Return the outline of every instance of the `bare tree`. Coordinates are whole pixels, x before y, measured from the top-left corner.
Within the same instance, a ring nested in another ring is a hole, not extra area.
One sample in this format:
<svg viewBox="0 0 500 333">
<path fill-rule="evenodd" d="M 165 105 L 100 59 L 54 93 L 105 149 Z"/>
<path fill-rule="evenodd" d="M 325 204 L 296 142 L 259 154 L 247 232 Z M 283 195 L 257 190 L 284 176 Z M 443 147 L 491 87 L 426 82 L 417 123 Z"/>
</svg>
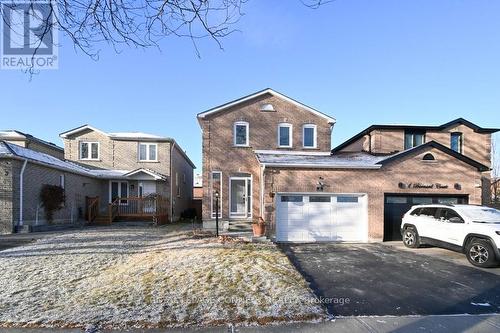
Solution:
<svg viewBox="0 0 500 333">
<path fill-rule="evenodd" d="M 235 31 L 235 25 L 243 15 L 242 7 L 250 0 L 71 0 L 50 0 L 50 17 L 46 16 L 41 34 L 48 34 L 52 28 L 56 28 L 71 39 L 75 47 L 97 60 L 99 52 L 97 48 L 101 42 L 109 43 L 118 53 L 121 45 L 143 48 L 148 47 L 159 47 L 159 43 L 163 38 L 171 36 L 187 37 L 193 41 L 194 48 L 199 57 L 196 40 L 203 38 L 210 38 L 222 49 L 222 44 L 221 40 Z M 316 8 L 333 0 L 299 0 L 307 7 Z M 1 3 L 8 8 L 15 9 L 21 5 L 17 0 L 6 0 Z M 22 6 L 29 6 L 34 9 L 40 1 L 32 0 L 23 2 Z M 11 23 L 2 10 L 2 18 L 5 24 L 10 27 Z M 36 10 L 29 10 L 30 15 L 36 15 Z"/>
</svg>

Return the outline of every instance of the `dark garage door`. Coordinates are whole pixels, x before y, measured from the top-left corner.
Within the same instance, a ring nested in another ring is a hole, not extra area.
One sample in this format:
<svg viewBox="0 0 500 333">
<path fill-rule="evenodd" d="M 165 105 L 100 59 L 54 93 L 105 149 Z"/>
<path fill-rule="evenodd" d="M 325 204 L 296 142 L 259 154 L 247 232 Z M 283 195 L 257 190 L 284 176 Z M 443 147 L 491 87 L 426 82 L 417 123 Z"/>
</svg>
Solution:
<svg viewBox="0 0 500 333">
<path fill-rule="evenodd" d="M 384 217 L 384 241 L 388 241 L 401 240 L 400 227 L 403 215 L 414 205 L 425 204 L 464 204 L 468 203 L 468 196 L 441 196 L 395 195 L 385 194 Z"/>
</svg>

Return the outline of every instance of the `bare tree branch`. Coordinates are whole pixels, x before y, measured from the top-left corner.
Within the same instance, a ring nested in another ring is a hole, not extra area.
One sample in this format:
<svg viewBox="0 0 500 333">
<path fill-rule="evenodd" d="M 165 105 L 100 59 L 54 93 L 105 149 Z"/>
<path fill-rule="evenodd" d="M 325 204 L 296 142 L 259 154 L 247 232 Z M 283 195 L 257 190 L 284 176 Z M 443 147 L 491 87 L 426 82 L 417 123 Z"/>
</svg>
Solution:
<svg viewBox="0 0 500 333">
<path fill-rule="evenodd" d="M 196 53 L 200 55 L 197 45 L 197 40 L 204 38 L 211 38 L 222 49 L 222 39 L 238 30 L 233 28 L 243 15 L 242 8 L 248 0 L 70 0 L 51 0 L 51 13 L 52 17 L 45 22 L 43 34 L 49 33 L 53 26 L 70 38 L 76 49 L 97 60 L 99 55 L 99 45 L 103 42 L 112 46 L 116 52 L 120 52 L 122 46 L 141 48 L 154 47 L 158 48 L 161 40 L 170 36 L 187 37 L 192 40 Z M 335 0 L 299 0 L 309 8 L 316 8 Z M 20 3 L 13 0 L 4 0 L 2 5 L 15 9 Z M 32 0 L 27 2 L 32 6 L 40 1 Z M 33 56 L 37 55 L 38 46 Z M 2 19 L 6 20 L 2 11 Z"/>
</svg>

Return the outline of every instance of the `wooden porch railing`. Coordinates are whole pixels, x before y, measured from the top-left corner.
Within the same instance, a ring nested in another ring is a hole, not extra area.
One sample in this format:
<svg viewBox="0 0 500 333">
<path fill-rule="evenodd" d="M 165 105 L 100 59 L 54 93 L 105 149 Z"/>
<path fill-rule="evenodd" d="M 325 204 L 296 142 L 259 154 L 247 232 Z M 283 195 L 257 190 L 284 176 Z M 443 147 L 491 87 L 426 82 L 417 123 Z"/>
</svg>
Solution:
<svg viewBox="0 0 500 333">
<path fill-rule="evenodd" d="M 132 218 L 137 218 L 152 219 L 152 221 L 158 224 L 166 224 L 168 220 L 169 200 L 159 195 L 154 196 L 140 197 L 124 197 L 116 198 L 109 206 L 109 219 L 111 224 L 117 217 Z"/>
<path fill-rule="evenodd" d="M 95 220 L 99 213 L 99 197 L 93 197 L 95 198 L 88 197 L 87 200 L 87 219 L 88 223 L 92 223 Z"/>
</svg>

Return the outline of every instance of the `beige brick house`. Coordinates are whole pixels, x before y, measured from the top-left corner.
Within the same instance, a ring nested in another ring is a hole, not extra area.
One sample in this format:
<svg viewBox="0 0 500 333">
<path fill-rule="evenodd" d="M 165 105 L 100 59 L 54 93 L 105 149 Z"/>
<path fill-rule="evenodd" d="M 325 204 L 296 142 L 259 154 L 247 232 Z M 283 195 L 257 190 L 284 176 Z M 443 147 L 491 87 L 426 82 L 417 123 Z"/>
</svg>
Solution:
<svg viewBox="0 0 500 333">
<path fill-rule="evenodd" d="M 107 133 L 89 125 L 84 125 L 60 134 L 64 143 L 65 159 L 78 163 L 92 169 L 101 174 L 107 174 L 107 182 L 101 191 L 101 206 L 105 207 L 119 197 L 144 197 L 150 194 L 158 194 L 167 199 L 170 205 L 169 214 L 172 220 L 178 220 L 182 212 L 189 208 L 192 202 L 193 172 L 195 166 L 186 154 L 174 139 L 145 133 L 137 132 Z"/>
<path fill-rule="evenodd" d="M 279 241 L 373 241 L 398 239 L 401 215 L 414 204 L 431 202 L 480 204 L 488 197 L 490 164 L 491 136 L 497 129 L 485 129 L 461 118 L 440 126 L 407 126 L 373 125 L 331 151 L 330 142 L 335 119 L 271 89 L 266 89 L 200 113 L 197 117 L 203 133 L 203 218 L 205 227 L 213 227 L 216 192 L 220 200 L 220 218 L 228 229 L 249 229 L 249 224 L 259 216 L 269 224 L 268 235 Z"/>
<path fill-rule="evenodd" d="M 29 228 L 33 230 L 46 224 L 39 197 L 42 186 L 46 184 L 64 187 L 66 199 L 64 206 L 54 214 L 54 224 L 73 224 L 89 218 L 89 202 L 94 205 L 93 212 L 94 218 L 101 218 L 105 222 L 110 220 L 110 203 L 117 210 L 116 217 L 134 217 L 146 220 L 151 216 L 157 216 L 160 209 L 169 220 L 177 220 L 183 211 L 191 207 L 194 165 L 186 154 L 173 139 L 144 133 L 107 133 L 87 125 L 60 134 L 64 142 L 65 150 L 56 146 L 30 136 L 28 145 L 17 132 L 9 131 L 9 136 L 5 135 L 0 139 L 0 233 L 10 233 L 19 228 Z"/>
</svg>

